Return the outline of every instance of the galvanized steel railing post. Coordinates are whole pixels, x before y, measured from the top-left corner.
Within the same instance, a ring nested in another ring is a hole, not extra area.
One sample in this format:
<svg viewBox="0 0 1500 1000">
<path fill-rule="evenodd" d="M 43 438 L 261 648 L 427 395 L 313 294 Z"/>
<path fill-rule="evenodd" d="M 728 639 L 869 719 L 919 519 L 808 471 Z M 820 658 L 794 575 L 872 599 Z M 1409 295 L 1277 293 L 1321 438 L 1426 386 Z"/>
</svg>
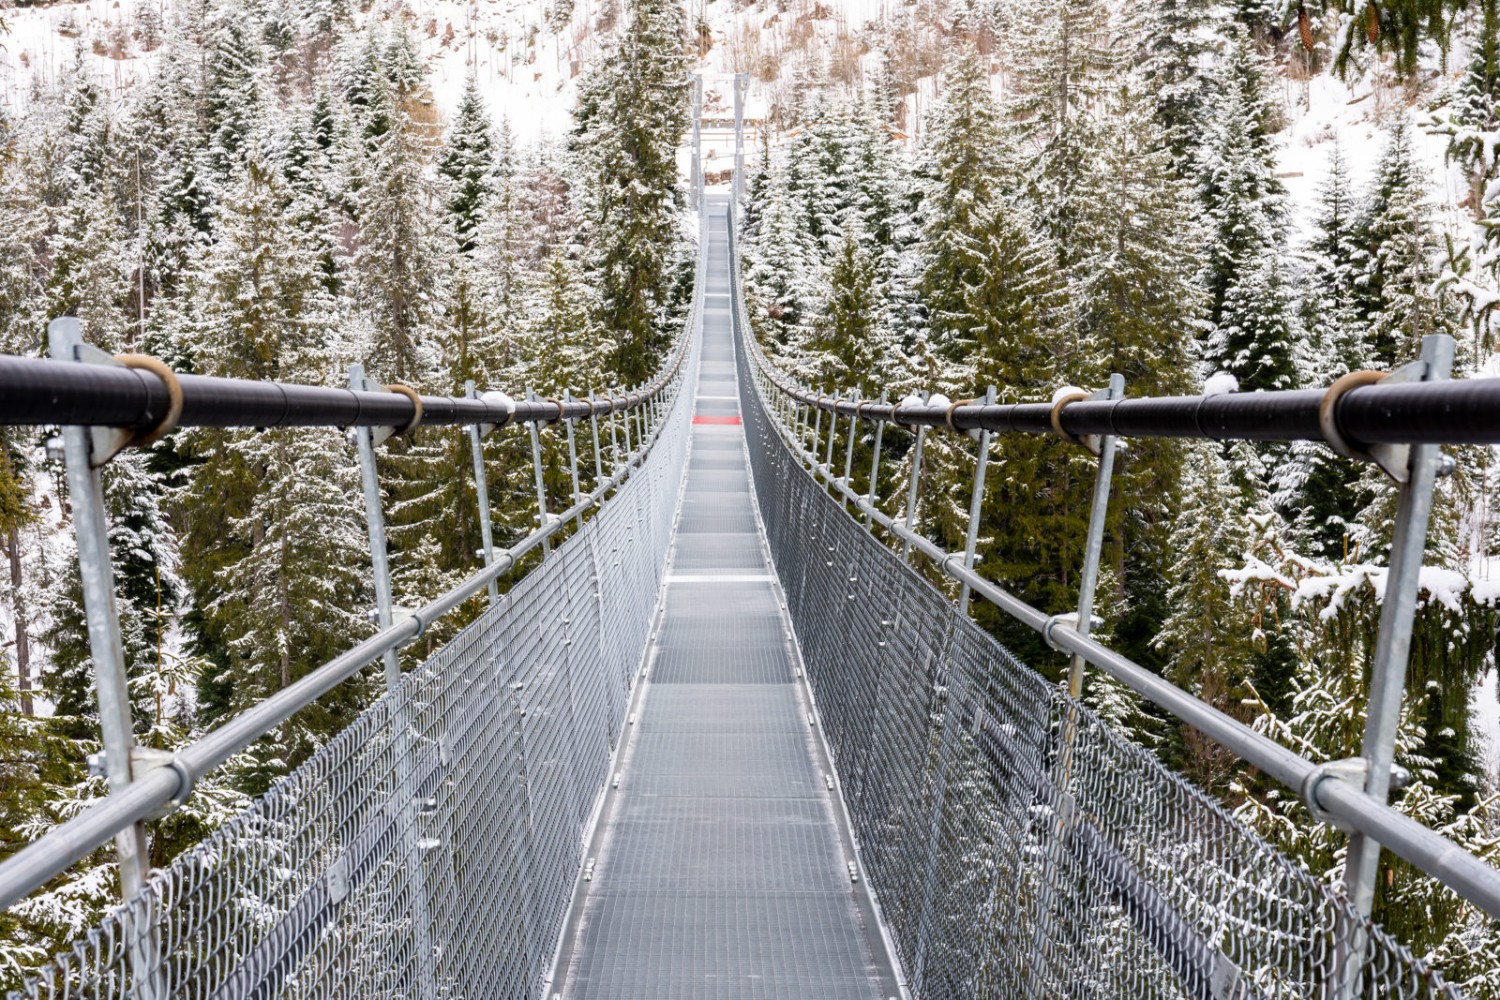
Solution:
<svg viewBox="0 0 1500 1000">
<path fill-rule="evenodd" d="M 1099 440 L 1098 464 L 1085 545 L 1084 561 L 1081 576 L 1076 628 L 1081 635 L 1089 636 L 1109 500 L 1116 444 L 1116 435 L 1102 435 Z M 1086 661 L 1080 654 L 1071 656 L 1068 678 L 1068 693 L 1074 700 L 1081 696 Z M 1111 374 L 1107 390 L 1093 395 L 1105 399 L 1120 399 L 1124 393 L 1124 380 L 1121 374 Z"/>
<path fill-rule="evenodd" d="M 103 752 L 102 769 L 112 793 L 122 792 L 133 780 L 135 749 L 130 694 L 115 593 L 101 469 L 110 456 L 96 454 L 93 432 L 85 426 L 66 426 L 61 429 L 65 467 L 72 508 L 85 613 L 95 683 Z M 166 995 L 159 962 L 159 943 L 150 917 L 138 905 L 127 910 L 131 915 L 128 949 L 133 983 L 141 997 L 153 1000 Z M 136 823 L 120 830 L 115 837 L 121 896 L 126 905 L 144 898 L 146 878 L 150 868 L 146 824 Z M 54 359 L 85 363 L 85 352 L 95 350 L 82 342 L 80 322 L 71 316 L 52 320 L 48 327 L 49 352 Z M 101 350 L 97 361 L 111 363 Z"/>
<path fill-rule="evenodd" d="M 873 531 L 873 510 L 876 504 L 878 475 L 885 422 L 878 419 L 876 426 L 867 500 L 871 510 L 866 512 L 866 526 Z M 886 403 L 888 396 L 886 392 L 882 392 L 878 402 L 882 405 Z"/>
<path fill-rule="evenodd" d="M 622 466 L 618 430 L 618 411 L 612 407 L 609 417 L 609 426 L 611 457 L 614 471 L 618 472 Z"/>
<path fill-rule="evenodd" d="M 596 407 L 596 398 L 595 393 L 591 391 L 588 398 L 590 405 L 590 417 L 592 448 L 596 480 L 594 481 L 596 486 L 604 481 L 602 461 L 600 450 L 600 437 Z"/>
<path fill-rule="evenodd" d="M 484 460 L 482 434 L 479 425 L 470 425 L 469 430 L 476 488 L 476 494 L 480 523 L 482 564 L 487 568 L 491 566 L 494 556 L 493 531 L 489 500 L 486 468 Z M 498 582 L 491 578 L 487 585 L 488 600 L 491 608 L 498 603 Z M 465 382 L 465 393 L 468 398 L 476 398 L 477 394 L 474 382 L 470 380 Z"/>
<path fill-rule="evenodd" d="M 574 419 L 570 417 L 566 421 L 566 435 L 568 447 L 572 491 L 569 506 L 577 504 L 581 497 L 581 493 L 578 466 L 578 459 L 575 436 Z M 572 391 L 565 391 L 564 396 L 564 405 L 573 401 Z M 583 515 L 580 509 L 576 519 L 577 526 L 581 529 L 583 521 Z"/>
<path fill-rule="evenodd" d="M 821 466 L 825 473 L 825 482 L 828 492 L 832 493 L 833 468 L 832 464 L 838 424 L 836 409 L 839 394 L 835 392 L 834 399 L 835 409 L 830 411 L 829 430 L 826 446 L 826 453 L 822 458 Z"/>
<path fill-rule="evenodd" d="M 1362 749 L 1365 768 L 1364 792 L 1381 805 L 1388 803 L 1395 744 L 1409 658 L 1412 627 L 1420 585 L 1420 576 L 1432 505 L 1435 481 L 1446 461 L 1438 444 L 1411 444 L 1405 467 L 1406 478 L 1400 489 L 1386 586 L 1371 672 L 1371 685 Z M 1366 918 L 1372 913 L 1381 846 L 1373 837 L 1356 832 L 1350 836 L 1344 883 L 1346 893 L 1359 916 Z M 1423 338 L 1421 361 L 1425 366 L 1420 381 L 1438 381 L 1450 377 L 1454 351 L 1453 339 L 1443 334 Z M 1355 941 L 1341 962 L 1344 995 L 1359 995 L 1359 982 L 1367 948 L 1362 927 L 1350 935 Z"/>
<path fill-rule="evenodd" d="M 920 485 L 923 469 L 923 457 L 925 438 L 928 429 L 926 425 L 921 425 L 917 428 L 913 454 L 912 468 L 909 482 L 905 516 L 906 527 L 913 532 L 918 531 L 916 514 Z M 902 559 L 910 562 L 911 546 L 910 539 L 902 539 Z M 928 396 L 925 392 L 923 393 L 924 404 Z"/>
<path fill-rule="evenodd" d="M 809 463 L 810 467 L 816 467 L 820 443 L 822 418 L 822 409 L 817 407 L 809 407 L 812 411 L 812 432 L 810 446 L 806 451 L 805 458 Z"/>
<path fill-rule="evenodd" d="M 406 846 L 414 899 L 413 925 L 416 937 L 418 986 L 422 997 L 431 1000 L 436 996 L 433 949 L 430 938 L 429 911 L 420 848 L 418 844 L 416 791 L 412 782 L 410 738 L 404 711 L 394 712 L 391 722 L 399 803 L 405 816 L 410 816 L 413 826 Z M 395 612 L 383 514 L 374 447 L 374 429 L 359 426 L 354 432 L 360 466 L 377 604 L 377 621 L 382 632 L 393 625 Z M 384 678 L 387 692 L 394 692 L 401 682 L 398 651 L 393 646 L 383 653 Z M 355 363 L 349 367 L 350 388 L 357 391 L 370 389 L 362 365 Z"/>
<path fill-rule="evenodd" d="M 623 413 L 621 422 L 624 428 L 625 446 L 625 453 L 623 459 L 624 463 L 628 464 L 633 453 L 632 432 L 632 416 L 628 411 Z"/>
<path fill-rule="evenodd" d="M 745 72 L 735 74 L 734 84 L 735 152 L 732 209 L 738 219 L 739 204 L 745 196 L 744 171 L 744 124 L 745 100 L 749 85 L 749 74 Z"/>
<path fill-rule="evenodd" d="M 538 520 L 539 528 L 546 528 L 549 520 L 549 514 L 547 510 L 546 491 L 538 426 L 538 420 L 528 421 L 528 428 L 533 459 L 535 487 L 539 507 Z M 544 561 L 550 554 L 550 539 L 544 538 L 542 545 Z M 533 390 L 527 390 L 528 400 L 536 400 L 537 397 Z"/>
<path fill-rule="evenodd" d="M 856 413 L 850 414 L 850 419 L 846 452 L 842 481 L 845 486 L 851 486 L 852 463 L 857 432 L 859 394 L 857 390 L 851 394 L 851 399 L 855 403 Z M 842 506 L 847 510 L 848 504 L 847 493 L 841 499 Z"/>
<path fill-rule="evenodd" d="M 974 482 L 970 506 L 964 554 L 964 568 L 972 570 L 974 562 L 986 475 L 991 432 L 986 429 L 979 434 Z M 961 588 L 959 607 L 961 612 L 967 614 L 969 608 L 970 594 L 969 584 L 965 582 Z M 986 404 L 994 403 L 996 396 L 995 386 L 989 386 L 985 399 Z"/>
</svg>

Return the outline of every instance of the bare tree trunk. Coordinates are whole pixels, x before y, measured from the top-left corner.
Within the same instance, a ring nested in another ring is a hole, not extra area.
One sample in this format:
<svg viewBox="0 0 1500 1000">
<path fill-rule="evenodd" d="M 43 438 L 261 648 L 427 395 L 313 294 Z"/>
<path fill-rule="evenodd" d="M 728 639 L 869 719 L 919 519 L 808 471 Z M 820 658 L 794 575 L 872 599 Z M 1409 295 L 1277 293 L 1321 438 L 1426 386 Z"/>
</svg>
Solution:
<svg viewBox="0 0 1500 1000">
<path fill-rule="evenodd" d="M 21 712 L 29 717 L 35 713 L 31 691 L 30 656 L 28 621 L 21 590 L 23 579 L 19 531 L 12 526 L 7 536 L 7 554 L 9 558 L 15 628 L 15 638 L 17 669 L 17 685 Z"/>
</svg>

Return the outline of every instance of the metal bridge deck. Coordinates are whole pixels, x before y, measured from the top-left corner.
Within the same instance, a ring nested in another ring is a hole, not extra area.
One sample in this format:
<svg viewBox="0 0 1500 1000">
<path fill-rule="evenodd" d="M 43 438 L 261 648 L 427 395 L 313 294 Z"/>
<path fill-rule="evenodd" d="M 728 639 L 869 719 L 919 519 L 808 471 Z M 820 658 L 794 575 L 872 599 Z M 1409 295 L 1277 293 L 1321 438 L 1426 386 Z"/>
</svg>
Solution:
<svg viewBox="0 0 1500 1000">
<path fill-rule="evenodd" d="M 593 847 L 594 873 L 575 900 L 571 934 L 565 938 L 558 976 L 564 1000 L 748 1000 L 798 998 L 877 1000 L 895 994 L 881 937 L 863 888 L 850 880 L 851 850 L 843 815 L 825 776 L 833 772 L 810 716 L 812 704 L 797 675 L 795 646 L 774 585 L 750 491 L 733 358 L 727 229 L 720 205 L 709 218 L 702 354 L 690 456 L 657 636 L 617 772 L 620 787 L 605 801 Z"/>
</svg>

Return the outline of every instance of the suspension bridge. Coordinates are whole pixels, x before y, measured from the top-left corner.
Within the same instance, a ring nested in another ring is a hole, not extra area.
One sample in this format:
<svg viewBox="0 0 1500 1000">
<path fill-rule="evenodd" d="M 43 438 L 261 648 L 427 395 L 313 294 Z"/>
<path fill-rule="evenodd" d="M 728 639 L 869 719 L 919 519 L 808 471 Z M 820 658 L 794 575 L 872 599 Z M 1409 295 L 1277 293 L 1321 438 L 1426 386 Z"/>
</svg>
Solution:
<svg viewBox="0 0 1500 1000">
<path fill-rule="evenodd" d="M 356 369 L 347 390 L 180 376 L 150 358 L 111 358 L 83 343 L 72 320 L 52 324 L 50 360 L 0 358 L 0 423 L 60 426 L 89 619 L 110 795 L 0 864 L 0 905 L 10 906 L 111 841 L 120 863 L 122 904 L 27 983 L 17 997 L 752 998 L 1183 997 L 1198 999 L 1460 995 L 1368 917 L 1382 848 L 1429 873 L 1493 917 L 1500 917 L 1500 872 L 1386 805 L 1419 565 L 1441 442 L 1500 443 L 1500 382 L 1446 381 L 1452 341 L 1430 337 L 1421 358 L 1392 373 L 1357 373 L 1322 391 L 1159 399 L 1124 399 L 1119 385 L 1042 404 L 871 402 L 812 393 L 774 369 L 747 333 L 730 201 L 707 198 L 691 317 L 660 376 L 631 392 L 549 400 L 483 392 L 452 399 L 373 385 Z M 1363 755 L 1350 761 L 1310 762 L 1089 638 L 1091 607 L 1117 435 L 1318 440 L 1384 468 L 1402 487 Z M 380 631 L 370 639 L 175 753 L 133 747 L 99 470 L 117 451 L 193 426 L 346 428 L 363 469 Z M 976 436 L 975 513 L 991 434 L 1046 433 L 1100 458 L 1078 613 L 1049 617 L 974 572 L 976 531 L 963 552 L 947 553 L 877 503 L 883 435 L 910 434 L 915 454 L 906 511 L 921 489 L 921 448 L 929 432 Z M 1112 732 L 1077 700 L 1088 670 L 1104 671 L 1276 780 L 1352 838 L 1344 884 L 1314 879 L 1149 755 Z M 420 609 L 392 604 L 375 451 L 395 434 L 441 434 L 446 426 L 471 435 L 485 543 L 475 575 Z M 373 662 L 384 662 L 386 693 L 359 718 L 239 816 L 161 870 L 146 870 L 146 823 L 186 801 L 198 779 Z M 491 544 L 481 437 L 524 427 L 537 458 L 539 527 L 509 549 Z M 1067 689 L 1050 684 L 1003 649 L 967 615 L 971 599 L 989 601 L 1073 658 Z M 416 669 L 401 672 L 396 653 L 446 614 L 473 600 L 485 610 Z M 542 433 L 566 435 L 573 484 L 565 509 L 549 515 L 538 442 Z M 868 494 L 851 488 L 855 439 L 874 435 Z M 955 603 L 912 565 L 922 558 L 959 584 Z M 501 595 L 495 582 L 539 549 L 543 559 Z"/>
</svg>

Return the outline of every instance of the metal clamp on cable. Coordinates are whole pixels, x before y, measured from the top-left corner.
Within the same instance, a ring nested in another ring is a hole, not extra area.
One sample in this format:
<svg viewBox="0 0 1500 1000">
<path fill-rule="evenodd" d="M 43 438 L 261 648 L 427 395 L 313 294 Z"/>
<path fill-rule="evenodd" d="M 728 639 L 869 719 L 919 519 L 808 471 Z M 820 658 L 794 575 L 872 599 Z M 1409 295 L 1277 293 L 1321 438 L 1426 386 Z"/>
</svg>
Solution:
<svg viewBox="0 0 1500 1000">
<path fill-rule="evenodd" d="M 189 768 L 176 753 L 147 747 L 133 746 L 130 751 L 130 768 L 132 781 L 138 781 L 152 771 L 164 768 L 172 770 L 178 776 L 178 787 L 170 800 L 149 815 L 149 819 L 161 819 L 185 805 L 195 786 L 195 779 Z M 98 755 L 98 766 L 103 767 L 103 752 Z M 96 763 L 92 755 L 89 760 L 91 771 Z"/>
<path fill-rule="evenodd" d="M 955 401 L 948 406 L 945 416 L 945 421 L 948 428 L 956 433 L 966 433 L 956 427 L 954 421 L 955 411 L 961 407 L 975 404 L 979 400 L 971 399 Z"/>
<path fill-rule="evenodd" d="M 1056 651 L 1063 652 L 1071 652 L 1062 647 L 1055 638 L 1055 630 L 1059 627 L 1064 627 L 1076 633 L 1078 629 L 1078 613 L 1074 611 L 1054 615 L 1049 617 L 1043 626 L 1042 633 L 1044 640 L 1049 647 Z M 1091 614 L 1089 622 L 1091 631 L 1103 627 L 1103 619 Z"/>
<path fill-rule="evenodd" d="M 1315 767 L 1302 782 L 1300 795 L 1314 820 L 1348 831 L 1352 828 L 1324 809 L 1318 801 L 1318 790 L 1323 783 L 1329 780 L 1340 781 L 1363 793 L 1366 788 L 1369 772 L 1369 761 L 1362 756 L 1325 762 Z M 1394 790 L 1403 788 L 1410 782 L 1410 772 L 1405 767 L 1393 764 L 1390 771 L 1389 789 Z"/>
<path fill-rule="evenodd" d="M 1429 369 L 1428 361 L 1420 359 L 1400 366 L 1386 373 L 1371 371 L 1351 372 L 1337 380 L 1326 390 L 1319 407 L 1319 427 L 1327 443 L 1337 452 L 1352 459 L 1373 463 L 1382 469 L 1393 481 L 1403 484 L 1409 480 L 1411 444 L 1372 444 L 1362 449 L 1355 446 L 1343 435 L 1338 425 L 1336 412 L 1340 398 L 1351 389 L 1378 384 L 1402 384 L 1419 383 L 1427 380 Z M 1451 475 L 1456 465 L 1451 456 L 1443 455 L 1435 471 L 1438 476 Z"/>
<path fill-rule="evenodd" d="M 406 424 L 398 428 L 393 428 L 392 436 L 406 435 L 415 430 L 421 424 L 423 416 L 423 407 L 420 395 L 410 388 L 401 384 L 392 384 L 384 387 L 390 392 L 405 396 L 412 403 L 414 410 L 412 419 Z"/>
<path fill-rule="evenodd" d="M 1072 403 L 1090 399 L 1091 394 L 1086 392 L 1078 391 L 1068 393 L 1059 397 L 1054 401 L 1050 414 L 1050 425 L 1054 434 L 1067 442 L 1080 446 L 1094 454 L 1099 455 L 1097 446 L 1093 447 L 1086 441 L 1077 437 L 1064 429 L 1061 420 L 1064 409 Z"/>
<path fill-rule="evenodd" d="M 497 391 L 488 391 L 477 397 L 488 406 L 498 406 L 504 408 L 505 414 L 503 419 L 495 422 L 483 423 L 479 425 L 481 436 L 487 435 L 496 428 L 508 425 L 513 418 L 515 411 L 514 399 L 505 393 Z"/>
<path fill-rule="evenodd" d="M 124 446 L 144 447 L 157 441 L 176 428 L 182 414 L 184 405 L 183 391 L 176 374 L 166 364 L 151 356 L 142 354 L 124 354 L 115 356 L 114 360 L 128 369 L 146 371 L 157 376 L 164 384 L 168 393 L 168 410 L 154 425 L 136 430 Z"/>
<path fill-rule="evenodd" d="M 1319 405 L 1319 427 L 1327 444 L 1337 453 L 1353 460 L 1364 462 L 1376 462 L 1376 458 L 1364 449 L 1355 447 L 1342 434 L 1337 424 L 1335 411 L 1339 400 L 1349 389 L 1376 384 L 1385 380 L 1390 373 L 1370 370 L 1361 370 L 1347 373 L 1336 380 L 1328 387 Z"/>
</svg>

